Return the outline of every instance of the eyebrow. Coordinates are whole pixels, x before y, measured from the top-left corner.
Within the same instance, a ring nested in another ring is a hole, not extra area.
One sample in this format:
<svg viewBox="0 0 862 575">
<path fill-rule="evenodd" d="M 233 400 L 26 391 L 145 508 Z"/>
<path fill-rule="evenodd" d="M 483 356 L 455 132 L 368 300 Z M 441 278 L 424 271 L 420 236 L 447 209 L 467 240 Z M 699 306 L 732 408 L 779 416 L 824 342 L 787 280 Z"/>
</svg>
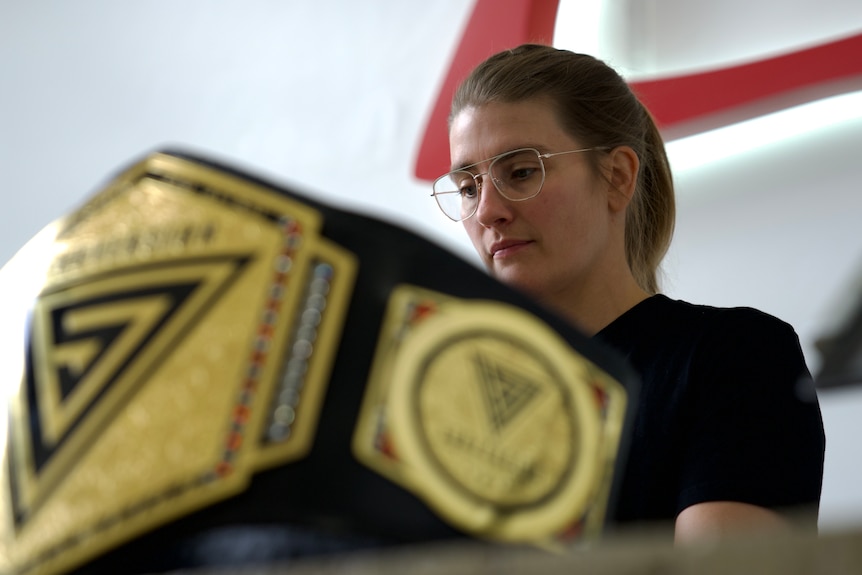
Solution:
<svg viewBox="0 0 862 575">
<path fill-rule="evenodd" d="M 541 153 L 546 153 L 547 147 L 543 145 L 533 144 L 528 144 L 530 143 L 514 147 L 477 162 L 454 165 L 450 166 L 450 171 L 466 171 L 467 169 L 492 160 L 511 152 L 524 149 L 534 149 Z"/>
</svg>

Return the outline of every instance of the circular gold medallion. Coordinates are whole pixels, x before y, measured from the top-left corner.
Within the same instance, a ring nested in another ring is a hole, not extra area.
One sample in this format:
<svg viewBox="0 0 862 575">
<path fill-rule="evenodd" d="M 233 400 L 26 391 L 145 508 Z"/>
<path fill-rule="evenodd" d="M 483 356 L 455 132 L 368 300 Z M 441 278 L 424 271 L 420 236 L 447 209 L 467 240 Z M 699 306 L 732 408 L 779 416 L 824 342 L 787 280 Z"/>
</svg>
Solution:
<svg viewBox="0 0 862 575">
<path fill-rule="evenodd" d="M 524 311 L 500 303 L 474 302 L 467 304 L 453 303 L 416 327 L 407 339 L 394 369 L 392 427 L 399 452 L 415 470 L 414 485 L 431 506 L 456 525 L 474 534 L 506 540 L 530 540 L 549 537 L 583 512 L 602 472 L 599 456 L 600 419 L 579 362 L 583 362 L 555 332 Z"/>
</svg>

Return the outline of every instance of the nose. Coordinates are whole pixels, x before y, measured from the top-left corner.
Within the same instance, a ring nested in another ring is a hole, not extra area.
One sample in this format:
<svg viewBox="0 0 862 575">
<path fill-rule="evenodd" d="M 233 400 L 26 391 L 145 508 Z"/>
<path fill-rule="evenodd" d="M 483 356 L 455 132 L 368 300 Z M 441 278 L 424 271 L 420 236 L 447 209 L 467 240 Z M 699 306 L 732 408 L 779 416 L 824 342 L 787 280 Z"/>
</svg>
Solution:
<svg viewBox="0 0 862 575">
<path fill-rule="evenodd" d="M 502 196 L 497 189 L 493 182 L 490 174 L 486 173 L 475 176 L 478 191 L 479 189 L 477 210 L 474 216 L 481 225 L 488 227 L 504 223 L 512 219 L 512 207 L 511 202 Z"/>
</svg>

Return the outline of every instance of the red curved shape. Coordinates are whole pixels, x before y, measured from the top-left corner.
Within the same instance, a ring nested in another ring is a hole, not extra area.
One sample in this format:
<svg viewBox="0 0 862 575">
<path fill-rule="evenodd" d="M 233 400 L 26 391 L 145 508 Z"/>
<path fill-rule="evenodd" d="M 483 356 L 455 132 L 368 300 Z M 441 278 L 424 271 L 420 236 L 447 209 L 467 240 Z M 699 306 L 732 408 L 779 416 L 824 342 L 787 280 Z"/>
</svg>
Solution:
<svg viewBox="0 0 862 575">
<path fill-rule="evenodd" d="M 458 85 L 476 65 L 492 54 L 528 42 L 551 44 L 559 0 L 477 0 L 431 113 L 420 147 L 414 171 L 419 179 L 430 180 L 447 171 L 449 162 L 449 148 L 447 122 L 452 96 Z"/>
<path fill-rule="evenodd" d="M 847 38 L 755 62 L 700 73 L 631 83 L 633 89 L 649 108 L 666 138 L 689 134 L 820 98 L 862 88 L 862 33 Z M 474 66 L 493 53 L 527 42 L 551 44 L 559 0 L 477 0 L 424 132 L 416 162 L 415 175 L 422 180 L 431 180 L 449 169 L 447 121 L 452 95 L 458 84 Z"/>
<path fill-rule="evenodd" d="M 679 132 L 682 124 L 700 121 L 705 125 L 705 118 L 760 103 L 759 115 L 827 95 L 834 95 L 859 84 L 846 81 L 858 79 L 862 81 L 862 33 L 845 39 L 746 64 L 706 72 L 649 81 L 634 82 L 630 85 L 653 114 L 660 127 L 666 132 Z M 834 90 L 826 90 L 830 86 L 835 86 Z M 758 114 L 743 114 L 750 117 Z"/>
</svg>

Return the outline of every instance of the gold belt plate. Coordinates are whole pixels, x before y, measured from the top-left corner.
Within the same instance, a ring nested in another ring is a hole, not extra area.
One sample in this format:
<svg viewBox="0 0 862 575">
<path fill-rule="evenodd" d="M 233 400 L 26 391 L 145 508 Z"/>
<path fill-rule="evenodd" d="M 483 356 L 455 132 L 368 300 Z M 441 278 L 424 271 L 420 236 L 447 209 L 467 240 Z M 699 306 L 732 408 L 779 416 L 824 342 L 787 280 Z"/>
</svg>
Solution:
<svg viewBox="0 0 862 575">
<path fill-rule="evenodd" d="M 598 535 L 602 527 L 625 414 L 626 393 L 623 386 L 577 352 L 544 322 L 522 309 L 501 302 L 464 300 L 411 285 L 400 285 L 391 296 L 354 439 L 354 453 L 366 465 L 413 492 L 450 523 L 470 535 L 498 541 L 528 543 L 551 548 Z"/>
<path fill-rule="evenodd" d="M 11 402 L 9 449 L 1 471 L 8 514 L 1 523 L 0 555 L 15 572 L 49 575 L 73 568 L 138 535 L 245 490 L 254 472 L 302 458 L 310 449 L 358 266 L 353 255 L 320 235 L 322 215 L 308 205 L 212 167 L 158 153 L 126 171 L 58 226 L 59 232 L 50 248 L 48 271 L 32 310 L 24 373 L 3 375 L 22 380 Z"/>
</svg>

